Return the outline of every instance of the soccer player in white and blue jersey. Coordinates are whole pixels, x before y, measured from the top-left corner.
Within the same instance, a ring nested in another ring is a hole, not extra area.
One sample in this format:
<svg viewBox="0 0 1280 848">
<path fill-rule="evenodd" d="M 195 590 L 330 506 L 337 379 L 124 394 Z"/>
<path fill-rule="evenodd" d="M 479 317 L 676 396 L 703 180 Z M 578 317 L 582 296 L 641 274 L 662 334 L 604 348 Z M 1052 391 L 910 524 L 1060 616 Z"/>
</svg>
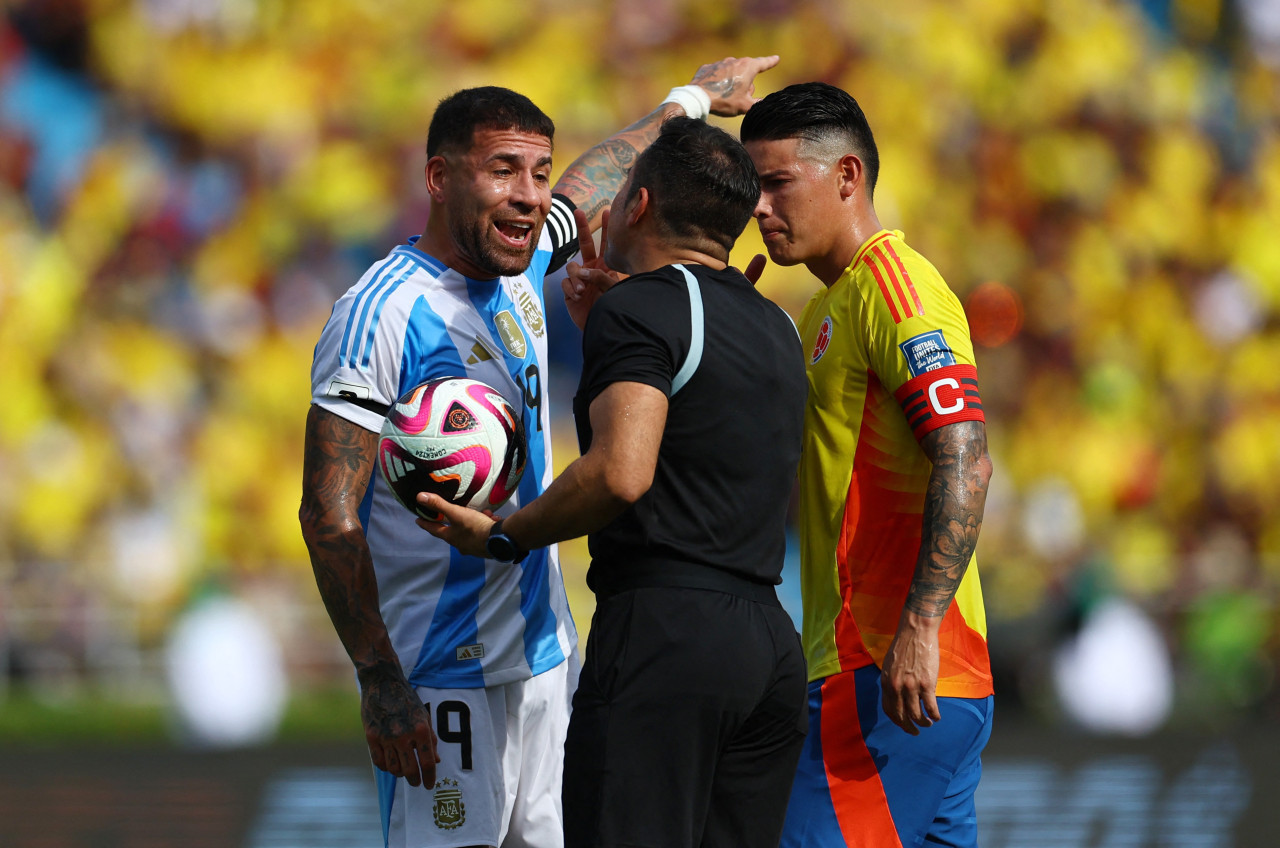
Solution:
<svg viewBox="0 0 1280 848">
<path fill-rule="evenodd" d="M 429 127 L 425 181 L 433 203 L 423 234 L 395 247 L 339 299 L 316 347 L 312 373 L 312 405 L 307 420 L 301 522 L 321 596 L 358 673 L 362 718 L 379 785 L 384 842 L 388 846 L 558 846 L 562 844 L 560 790 L 565 732 L 576 675 L 577 636 L 570 617 L 555 547 L 541 549 L 515 564 L 462 555 L 422 532 L 374 471 L 377 435 L 387 409 L 405 391 L 430 378 L 462 375 L 489 383 L 522 411 L 530 462 L 516 494 L 500 512 L 505 515 L 540 495 L 551 481 L 544 277 L 562 267 L 577 250 L 578 228 L 595 229 L 634 157 L 656 137 L 663 119 L 691 112 L 739 115 L 751 105 L 750 82 L 761 67 L 759 60 L 729 59 L 706 66 L 650 115 L 582 155 L 551 190 L 553 123 L 529 99 L 503 88 L 464 89 L 441 102 Z"/>
</svg>

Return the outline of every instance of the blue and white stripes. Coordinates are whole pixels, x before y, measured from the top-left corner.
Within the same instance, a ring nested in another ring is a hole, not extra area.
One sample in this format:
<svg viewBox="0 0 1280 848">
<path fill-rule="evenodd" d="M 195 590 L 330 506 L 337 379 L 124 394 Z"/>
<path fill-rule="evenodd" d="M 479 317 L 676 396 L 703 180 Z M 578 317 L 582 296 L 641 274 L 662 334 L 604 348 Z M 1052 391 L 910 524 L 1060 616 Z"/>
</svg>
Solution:
<svg viewBox="0 0 1280 848">
<path fill-rule="evenodd" d="M 490 384 L 523 413 L 529 453 L 525 475 L 515 497 L 499 512 L 506 514 L 540 494 L 550 482 L 552 468 L 545 380 L 547 351 L 542 280 L 554 243 L 554 229 L 547 227 L 526 275 L 487 281 L 470 280 L 410 244 L 399 246 L 371 267 L 338 302 L 316 348 L 312 374 L 312 402 L 373 432 L 380 430 L 384 418 L 375 410 L 394 402 L 405 390 L 426 380 L 446 376 L 466 376 Z M 517 568 L 463 555 L 424 534 L 375 472 L 360 514 L 374 562 L 382 613 L 398 657 L 415 685 L 449 688 L 493 686 L 533 676 L 558 665 L 574 652 L 577 642 L 554 547 L 540 550 Z"/>
</svg>

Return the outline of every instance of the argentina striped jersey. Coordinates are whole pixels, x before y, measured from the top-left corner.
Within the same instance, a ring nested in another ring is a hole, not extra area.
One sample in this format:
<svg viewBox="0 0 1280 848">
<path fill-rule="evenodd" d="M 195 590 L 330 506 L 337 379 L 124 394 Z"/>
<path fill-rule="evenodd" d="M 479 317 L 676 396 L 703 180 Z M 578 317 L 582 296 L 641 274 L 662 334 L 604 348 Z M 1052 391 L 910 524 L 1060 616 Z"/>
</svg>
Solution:
<svg viewBox="0 0 1280 848">
<path fill-rule="evenodd" d="M 386 409 L 405 392 L 427 379 L 463 375 L 494 386 L 521 413 L 528 442 L 528 463 L 516 494 L 498 513 L 508 514 L 541 494 L 552 479 L 550 417 L 546 402 L 547 346 L 543 278 L 572 254 L 577 237 L 570 208 L 556 197 L 529 270 L 522 275 L 482 281 L 467 278 L 415 247 L 416 237 L 392 250 L 338 300 L 316 347 L 312 371 L 312 403 L 367 429 L 379 432 Z M 360 514 L 377 576 L 381 613 L 410 684 L 440 688 L 478 688 L 527 679 L 557 666 L 576 650 L 577 636 L 569 611 L 555 546 L 534 550 L 518 565 L 463 555 L 418 527 L 375 469 Z"/>
</svg>

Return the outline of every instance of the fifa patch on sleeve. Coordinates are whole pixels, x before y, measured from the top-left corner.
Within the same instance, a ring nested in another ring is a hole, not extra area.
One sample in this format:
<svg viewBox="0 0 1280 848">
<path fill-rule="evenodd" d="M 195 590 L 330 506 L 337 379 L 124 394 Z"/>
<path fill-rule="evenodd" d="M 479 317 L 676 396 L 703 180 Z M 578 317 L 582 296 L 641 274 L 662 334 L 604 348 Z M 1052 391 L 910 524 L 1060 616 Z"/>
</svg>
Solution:
<svg viewBox="0 0 1280 848">
<path fill-rule="evenodd" d="M 931 431 L 948 424 L 964 421 L 985 421 L 978 385 L 976 367 L 968 364 L 952 364 L 927 371 L 909 380 L 896 391 L 895 395 L 917 440 L 922 438 Z"/>
<path fill-rule="evenodd" d="M 385 416 L 391 407 L 372 399 L 372 392 L 369 387 L 332 379 L 329 384 L 323 396 L 343 400 L 365 409 L 372 411 L 379 415 Z"/>
<path fill-rule="evenodd" d="M 335 379 L 331 379 L 325 392 L 326 396 L 348 400 L 368 400 L 371 396 L 371 391 L 369 387 L 345 382 Z"/>
<path fill-rule="evenodd" d="M 912 376 L 917 377 L 924 373 L 946 367 L 956 365 L 956 361 L 940 329 L 916 335 L 899 345 Z"/>
</svg>

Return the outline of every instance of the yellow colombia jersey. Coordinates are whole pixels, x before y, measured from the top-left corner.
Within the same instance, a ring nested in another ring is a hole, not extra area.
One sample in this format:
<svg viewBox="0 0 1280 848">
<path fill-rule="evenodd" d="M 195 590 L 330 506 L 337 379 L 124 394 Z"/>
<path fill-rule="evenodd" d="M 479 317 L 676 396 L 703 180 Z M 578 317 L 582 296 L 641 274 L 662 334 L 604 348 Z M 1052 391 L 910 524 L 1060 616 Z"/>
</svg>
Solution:
<svg viewBox="0 0 1280 848">
<path fill-rule="evenodd" d="M 932 264 L 905 244 L 900 232 L 881 231 L 862 246 L 852 263 L 832 286 L 819 291 L 806 306 L 799 325 L 808 358 L 809 393 L 800 474 L 803 635 L 810 680 L 883 662 L 899 620 L 919 552 L 924 498 L 932 466 L 917 441 L 939 426 L 966 420 L 984 421 L 970 336 L 963 309 Z M 971 562 L 941 626 L 938 696 L 977 698 L 992 694 L 985 617 L 976 562 Z"/>
</svg>

